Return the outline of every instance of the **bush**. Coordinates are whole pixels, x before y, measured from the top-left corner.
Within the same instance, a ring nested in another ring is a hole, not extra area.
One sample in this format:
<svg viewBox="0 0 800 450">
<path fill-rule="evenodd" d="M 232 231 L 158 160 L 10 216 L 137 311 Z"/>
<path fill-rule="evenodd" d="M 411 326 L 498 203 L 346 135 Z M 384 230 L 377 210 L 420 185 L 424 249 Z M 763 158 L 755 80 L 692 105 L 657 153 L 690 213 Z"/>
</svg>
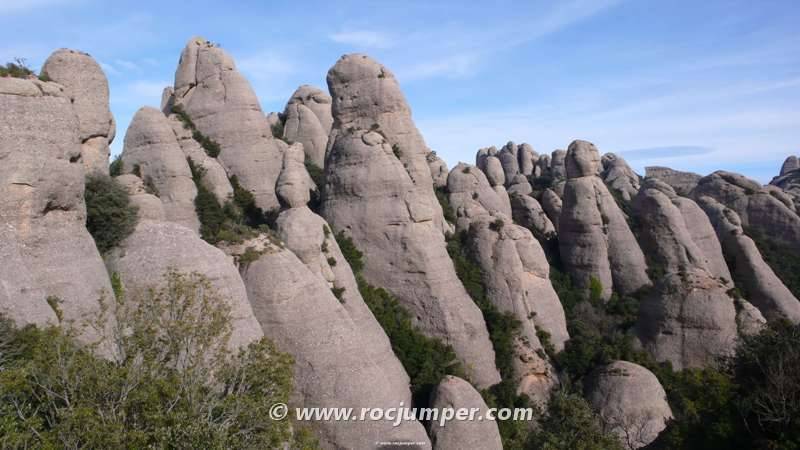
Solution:
<svg viewBox="0 0 800 450">
<path fill-rule="evenodd" d="M 564 449 L 577 450 L 605 450 L 622 449 L 621 445 L 614 436 L 603 431 L 601 424 L 598 418 L 593 412 L 590 406 L 581 396 L 563 391 L 556 391 L 551 396 L 547 412 L 536 431 L 532 433 L 527 448 L 531 448 L 547 450 L 560 450 Z"/>
<path fill-rule="evenodd" d="M 109 165 L 109 172 L 110 176 L 115 177 L 122 175 L 124 168 L 123 162 L 121 158 L 121 154 L 118 154 Z"/>
<path fill-rule="evenodd" d="M 9 62 L 4 65 L 0 65 L 0 77 L 27 78 L 34 76 L 34 72 L 29 68 L 27 66 L 25 59 L 21 58 L 14 58 L 14 62 Z"/>
<path fill-rule="evenodd" d="M 93 356 L 90 350 L 76 345 L 70 334 L 58 328 L 37 329 L 31 326 L 17 330 L 5 323 L 0 326 L 0 343 L 8 341 L 15 352 L 6 359 L 0 372 L 0 438 L 3 448 L 276 448 L 284 444 L 304 445 L 293 440 L 290 423 L 271 421 L 267 412 L 274 403 L 288 401 L 292 388 L 292 358 L 278 351 L 266 338 L 256 342 L 232 355 L 227 348 L 231 324 L 230 310 L 202 276 L 169 272 L 162 288 L 149 290 L 140 297 L 120 299 L 114 315 L 121 331 L 112 339 L 120 360 L 110 361 Z"/>
<path fill-rule="evenodd" d="M 97 173 L 87 175 L 84 194 L 87 213 L 87 220 L 86 227 L 94 239 L 99 252 L 104 253 L 116 246 L 124 239 L 134 231 L 137 221 L 137 208 L 130 203 L 130 199 L 126 189 L 109 176 Z"/>
<path fill-rule="evenodd" d="M 445 188 L 436 188 L 435 193 L 443 212 L 444 219 L 448 222 L 455 223 L 457 219 L 455 212 L 450 204 L 449 199 L 447 192 Z"/>
<path fill-rule="evenodd" d="M 212 139 L 206 136 L 197 129 L 190 116 L 184 111 L 180 105 L 176 105 L 172 107 L 171 112 L 175 114 L 178 119 L 183 123 L 184 128 L 191 130 L 193 139 L 199 143 L 209 157 L 215 158 L 218 157 L 221 151 L 220 145 Z"/>
<path fill-rule="evenodd" d="M 746 234 L 754 240 L 762 256 L 769 266 L 787 287 L 791 291 L 794 296 L 800 298 L 800 256 L 784 243 L 761 233 L 754 229 L 747 228 Z"/>
</svg>

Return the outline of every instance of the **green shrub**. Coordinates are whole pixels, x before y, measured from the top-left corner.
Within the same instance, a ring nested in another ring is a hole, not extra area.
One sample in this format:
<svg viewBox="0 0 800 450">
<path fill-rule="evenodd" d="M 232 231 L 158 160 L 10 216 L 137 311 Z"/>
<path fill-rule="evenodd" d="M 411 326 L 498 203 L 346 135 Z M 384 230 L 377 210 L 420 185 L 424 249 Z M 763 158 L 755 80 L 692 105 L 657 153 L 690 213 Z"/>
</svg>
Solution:
<svg viewBox="0 0 800 450">
<path fill-rule="evenodd" d="M 622 447 L 615 437 L 609 433 L 604 431 L 599 419 L 593 412 L 589 404 L 579 395 L 560 390 L 554 392 L 551 396 L 547 411 L 537 430 L 533 433 L 526 448 L 548 450 L 612 450 L 617 449 L 622 450 Z"/>
<path fill-rule="evenodd" d="M 112 340 L 120 359 L 116 362 L 94 357 L 89 348 L 77 346 L 69 333 L 55 327 L 40 329 L 30 326 L 19 330 L 0 322 L 0 350 L 4 341 L 16 350 L 3 360 L 0 375 L 0 439 L 4 448 L 277 448 L 286 443 L 290 446 L 314 444 L 293 439 L 290 423 L 270 420 L 268 410 L 275 403 L 288 401 L 292 388 L 292 357 L 280 352 L 266 339 L 255 342 L 235 353 L 228 350 L 231 326 L 230 310 L 203 276 L 169 272 L 161 289 L 152 289 L 135 298 L 123 298 L 118 302 L 114 315 L 121 331 Z M 297 437 L 307 439 L 301 432 Z"/>
<path fill-rule="evenodd" d="M 94 239 L 98 249 L 103 254 L 117 245 L 134 231 L 137 221 L 137 208 L 131 204 L 127 190 L 109 176 L 97 173 L 87 175 L 84 194 L 87 214 L 86 227 Z"/>
<path fill-rule="evenodd" d="M 395 144 L 392 145 L 392 151 L 396 158 L 401 159 L 402 157 L 402 151 L 399 146 L 399 145 L 395 143 Z"/>
<path fill-rule="evenodd" d="M 109 166 L 109 172 L 110 176 L 115 177 L 119 176 L 123 174 L 124 166 L 123 162 L 121 158 L 121 154 L 117 154 L 112 161 Z"/>
<path fill-rule="evenodd" d="M 191 130 L 193 139 L 199 143 L 209 157 L 215 158 L 218 157 L 221 151 L 220 145 L 212 139 L 206 136 L 197 129 L 191 118 L 179 104 L 172 107 L 171 112 L 175 114 L 178 119 L 183 123 L 184 128 Z"/>
<path fill-rule="evenodd" d="M 339 231 L 335 236 L 338 245 L 345 259 L 348 263 L 355 274 L 362 272 L 364 268 L 364 261 L 363 254 L 355 245 L 352 239 L 342 231 Z"/>
<path fill-rule="evenodd" d="M 456 222 L 456 215 L 450 203 L 446 188 L 438 187 L 440 188 L 435 188 L 435 193 L 438 201 L 442 209 L 444 218 L 447 222 L 454 223 Z"/>
<path fill-rule="evenodd" d="M 258 207 L 254 195 L 250 191 L 241 186 L 236 175 L 231 175 L 230 180 L 234 193 L 233 198 L 234 203 L 243 214 L 243 223 L 248 226 L 253 228 L 257 228 L 262 225 L 272 226 L 278 214 L 279 210 L 265 211 Z"/>
<path fill-rule="evenodd" d="M 25 59 L 21 58 L 14 58 L 14 62 L 9 62 L 4 65 L 0 65 L 0 77 L 28 78 L 34 75 L 34 72 L 29 68 L 27 66 Z"/>
<path fill-rule="evenodd" d="M 754 240 L 760 253 L 769 266 L 793 294 L 796 297 L 800 298 L 800 255 L 784 243 L 772 237 L 763 234 L 752 228 L 748 228 L 745 233 Z"/>
<path fill-rule="evenodd" d="M 603 302 L 603 286 L 601 281 L 597 277 L 591 276 L 589 284 L 589 296 L 590 300 L 594 303 Z"/>
</svg>

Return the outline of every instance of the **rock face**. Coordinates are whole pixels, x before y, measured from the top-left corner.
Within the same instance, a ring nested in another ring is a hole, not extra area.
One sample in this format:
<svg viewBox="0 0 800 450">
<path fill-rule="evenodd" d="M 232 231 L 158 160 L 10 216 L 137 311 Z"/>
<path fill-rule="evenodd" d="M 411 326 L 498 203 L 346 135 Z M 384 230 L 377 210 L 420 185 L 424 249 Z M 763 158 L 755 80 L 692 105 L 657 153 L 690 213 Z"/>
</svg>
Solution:
<svg viewBox="0 0 800 450">
<path fill-rule="evenodd" d="M 284 143 L 273 138 L 268 122 L 250 85 L 237 69 L 231 57 L 222 49 L 201 38 L 192 38 L 181 53 L 180 62 L 175 74 L 173 108 L 180 107 L 190 116 L 196 127 L 203 135 L 219 144 L 221 151 L 217 158 L 229 175 L 236 175 L 240 184 L 255 196 L 257 206 L 267 211 L 279 207 L 275 189 L 275 184 L 281 168 Z"/>
<path fill-rule="evenodd" d="M 505 203 L 492 188 L 481 170 L 464 163 L 460 163 L 451 170 L 447 183 L 448 196 L 450 204 L 456 215 L 456 231 L 467 231 L 472 220 L 476 217 L 494 212 L 501 212 L 507 215 L 511 213 L 510 208 L 507 209 Z"/>
<path fill-rule="evenodd" d="M 462 420 L 452 421 L 442 426 L 436 421 L 431 422 L 429 430 L 434 449 L 448 450 L 453 449 L 496 449 L 500 450 L 503 448 L 497 424 L 494 420 L 475 420 Z M 462 408 L 472 409 L 477 407 L 477 413 L 475 417 L 484 417 L 488 413 L 488 408 L 481 396 L 468 382 L 453 376 L 446 376 L 431 395 L 431 407 L 439 410 L 450 409 L 458 410 Z"/>
<path fill-rule="evenodd" d="M 698 200 L 701 207 L 705 210 L 712 222 L 721 241 L 725 253 L 732 263 L 732 267 L 738 284 L 743 288 L 747 297 L 768 320 L 775 320 L 786 319 L 796 323 L 800 322 L 800 302 L 786 287 L 765 262 L 752 239 L 744 234 L 738 214 L 710 197 L 702 196 Z"/>
<path fill-rule="evenodd" d="M 221 205 L 232 198 L 233 194 L 233 189 L 227 175 L 225 170 L 218 159 L 208 156 L 206 152 L 198 142 L 192 137 L 192 131 L 185 126 L 174 113 L 168 117 L 169 122 L 186 159 L 191 159 L 192 163 L 196 169 L 202 171 L 202 176 L 200 181 L 204 187 L 214 194 Z"/>
<path fill-rule="evenodd" d="M 601 177 L 608 187 L 617 192 L 620 197 L 625 201 L 630 201 L 636 194 L 640 187 L 640 178 L 630 167 L 625 160 L 613 153 L 605 153 L 601 160 L 603 169 L 601 175 Z"/>
<path fill-rule="evenodd" d="M 435 152 L 432 151 L 426 155 L 426 160 L 428 163 L 434 188 L 444 188 L 447 184 L 448 170 L 446 162 L 437 156 Z"/>
<path fill-rule="evenodd" d="M 563 179 L 567 178 L 566 163 L 567 151 L 561 149 L 557 149 L 552 152 L 550 160 L 549 172 L 553 179 Z"/>
<path fill-rule="evenodd" d="M 563 203 L 560 197 L 553 191 L 547 188 L 541 195 L 541 203 L 542 207 L 553 224 L 557 232 L 559 228 L 559 222 L 563 206 Z"/>
<path fill-rule="evenodd" d="M 164 206 L 160 199 L 154 195 L 148 193 L 143 181 L 137 176 L 132 174 L 123 174 L 114 179 L 126 189 L 129 195 L 131 203 L 138 208 L 137 214 L 139 221 L 148 220 L 152 220 L 161 222 L 166 221 L 166 215 L 164 210 Z"/>
<path fill-rule="evenodd" d="M 645 168 L 645 174 L 646 178 L 654 178 L 658 179 L 672 187 L 679 196 L 690 197 L 691 192 L 697 185 L 702 177 L 701 175 L 689 172 L 684 172 L 671 169 L 666 167 L 651 166 Z"/>
<path fill-rule="evenodd" d="M 794 211 L 799 213 L 800 209 L 800 159 L 795 156 L 789 156 L 783 164 L 779 175 L 770 182 L 770 185 L 779 188 L 793 201 Z"/>
<path fill-rule="evenodd" d="M 64 94 L 72 103 L 78 119 L 78 132 L 81 145 L 80 159 L 87 171 L 97 171 L 108 173 L 109 144 L 113 141 L 115 133 L 115 123 L 109 107 L 109 91 L 107 79 L 99 64 L 87 53 L 66 49 L 59 49 L 49 56 L 42 68 L 42 74 L 64 87 Z"/>
<path fill-rule="evenodd" d="M 569 273 L 578 284 L 587 287 L 594 278 L 602 284 L 602 296 L 606 299 L 610 297 L 613 287 L 624 294 L 632 293 L 649 284 L 644 256 L 629 227 L 623 214 L 600 178 L 596 176 L 600 162 L 600 156 L 594 145 L 585 141 L 574 141 L 569 147 L 566 159 L 566 171 L 568 178 L 564 191 L 563 204 L 558 226 L 560 254 Z"/>
<path fill-rule="evenodd" d="M 486 290 L 486 296 L 499 311 L 511 313 L 521 324 L 521 339 L 516 344 L 515 373 L 520 392 L 524 393 L 541 404 L 545 404 L 550 390 L 557 381 L 557 376 L 547 359 L 538 355 L 544 349 L 536 331 L 547 333 L 556 351 L 561 351 L 569 338 L 563 308 L 549 280 L 549 265 L 543 250 L 530 231 L 516 224 L 508 217 L 500 213 L 490 215 L 486 213 L 473 219 L 469 229 L 469 242 L 471 253 L 482 270 L 482 277 Z"/>
<path fill-rule="evenodd" d="M 596 410 L 605 429 L 615 434 L 625 448 L 633 449 L 643 447 L 651 443 L 666 427 L 666 423 L 674 417 L 667 401 L 666 393 L 654 374 L 645 368 L 627 361 L 615 361 L 592 372 L 587 384 L 587 397 L 592 407 Z"/>
<path fill-rule="evenodd" d="M 303 85 L 294 92 L 288 102 L 284 111 L 284 118 L 283 137 L 290 142 L 302 144 L 306 157 L 319 167 L 323 168 L 325 164 L 325 152 L 328 138 L 333 122 L 331 111 L 331 97 L 321 90 L 313 86 Z"/>
<path fill-rule="evenodd" d="M 267 243 L 259 259 L 240 269 L 253 310 L 265 333 L 278 347 L 294 356 L 295 360 L 294 372 L 295 392 L 292 403 L 298 407 L 351 407 L 359 410 L 363 407 L 381 408 L 398 407 L 405 396 L 398 397 L 397 388 L 388 383 L 386 370 L 365 349 L 374 348 L 374 343 L 367 342 L 345 307 L 334 295 L 325 281 L 310 271 L 308 267 L 289 250 Z M 312 423 L 323 447 L 342 448 L 369 448 L 379 441 L 428 442 L 422 424 L 405 421 L 395 428 L 387 421 L 320 421 Z"/>
<path fill-rule="evenodd" d="M 346 55 L 328 72 L 328 83 L 333 99 L 334 124 L 329 145 L 322 209 L 323 215 L 335 230 L 349 233 L 368 261 L 363 275 L 371 283 L 385 288 L 392 292 L 412 314 L 421 330 L 450 344 L 469 371 L 469 378 L 480 388 L 499 382 L 499 375 L 494 365 L 494 355 L 481 314 L 458 279 L 445 247 L 441 207 L 435 197 L 426 156 L 429 151 L 412 121 L 409 109 L 392 73 L 378 63 L 364 55 Z"/>
<path fill-rule="evenodd" d="M 151 186 L 164 205 L 164 211 L 166 220 L 180 224 L 198 233 L 200 224 L 195 211 L 194 201 L 197 191 L 187 160 L 168 120 L 160 110 L 144 106 L 135 114 L 127 131 L 121 158 L 124 173 L 134 173 L 141 176 L 145 184 Z"/>
<path fill-rule="evenodd" d="M 800 159 L 796 156 L 792 155 L 792 156 L 787 157 L 782 166 L 780 172 L 780 176 L 785 175 L 793 171 L 800 169 Z"/>
<path fill-rule="evenodd" d="M 556 233 L 555 227 L 538 201 L 534 198 L 528 195 L 513 194 L 511 197 L 511 204 L 514 221 L 536 233 L 539 236 L 546 238 L 554 237 Z"/>
<path fill-rule="evenodd" d="M 730 275 L 725 268 L 726 278 L 714 272 L 722 270 L 718 266 L 723 260 L 719 243 L 703 242 L 705 252 L 694 240 L 695 235 L 707 238 L 712 229 L 708 219 L 695 214 L 697 207 L 691 200 L 678 197 L 670 186 L 656 179 L 647 179 L 633 202 L 633 210 L 640 225 L 640 238 L 644 250 L 650 257 L 650 267 L 660 274 L 655 288 L 642 304 L 638 329 L 643 345 L 659 360 L 670 360 L 676 368 L 712 364 L 715 357 L 731 353 L 737 332 L 736 309 L 733 299 L 726 292 L 733 287 Z M 675 294 L 673 290 L 682 282 L 686 283 L 677 289 L 692 299 Z M 688 224 L 680 206 L 690 214 L 691 220 Z"/>
<path fill-rule="evenodd" d="M 305 157 L 302 145 L 298 144 L 292 144 L 284 153 L 284 158 L 281 172 L 278 178 L 276 186 L 276 191 L 281 201 L 290 208 L 305 206 L 310 201 L 312 191 L 316 191 L 316 186 L 306 170 L 304 162 Z"/>
<path fill-rule="evenodd" d="M 740 217 L 742 226 L 745 230 L 757 232 L 786 244 L 789 248 L 800 249 L 800 216 L 779 199 L 772 195 L 757 182 L 738 174 L 722 171 L 717 171 L 708 176 L 703 178 L 693 192 L 694 197 L 708 196 L 714 199 L 735 211 Z"/>
<path fill-rule="evenodd" d="M 96 319 L 101 309 L 100 298 L 109 299 L 112 294 L 109 278 L 94 242 L 85 227 L 86 213 L 83 199 L 85 170 L 81 162 L 81 142 L 78 115 L 65 88 L 55 83 L 20 79 L 0 78 L 0 161 L 0 217 L 4 218 L 0 232 L 0 250 L 5 268 L 0 273 L 0 310 L 14 312 L 9 316 L 19 324 L 55 322 L 56 316 L 62 315 L 62 323 L 70 323 L 83 329 L 78 332 L 80 341 L 86 343 L 99 341 L 105 336 L 90 327 L 83 328 L 87 320 Z M 101 347 L 100 353 L 111 357 L 110 350 Z M 54 306 L 48 306 L 48 296 Z"/>
<path fill-rule="evenodd" d="M 178 224 L 164 222 L 144 221 L 137 225 L 136 229 L 120 246 L 109 253 L 106 262 L 110 273 L 118 273 L 129 298 L 135 299 L 137 295 L 144 295 L 148 289 L 159 286 L 163 281 L 163 277 L 170 269 L 181 273 L 198 273 L 206 277 L 222 299 L 228 302 L 233 320 L 229 346 L 233 349 L 241 348 L 263 337 L 263 333 L 250 304 L 241 278 L 232 261 L 220 250 L 203 241 L 195 232 Z"/>
</svg>

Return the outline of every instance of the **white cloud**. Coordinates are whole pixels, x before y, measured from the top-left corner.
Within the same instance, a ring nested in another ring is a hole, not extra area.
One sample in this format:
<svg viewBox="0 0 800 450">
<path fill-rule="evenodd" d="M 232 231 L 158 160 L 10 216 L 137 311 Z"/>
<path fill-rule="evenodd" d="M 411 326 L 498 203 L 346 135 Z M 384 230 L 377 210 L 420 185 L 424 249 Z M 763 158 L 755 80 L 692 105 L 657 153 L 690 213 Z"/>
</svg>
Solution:
<svg viewBox="0 0 800 450">
<path fill-rule="evenodd" d="M 115 67 L 110 64 L 100 61 L 99 60 L 99 64 L 106 74 L 107 76 L 110 75 L 120 75 L 120 73 Z"/>
<path fill-rule="evenodd" d="M 141 69 L 138 64 L 135 63 L 127 60 L 117 59 L 116 61 L 115 59 L 115 64 L 119 67 L 123 68 L 130 71 L 141 71 Z"/>
<path fill-rule="evenodd" d="M 329 39 L 335 42 L 362 48 L 376 48 L 383 49 L 391 47 L 393 44 L 392 40 L 385 34 L 379 32 L 363 30 L 357 31 L 343 31 L 329 35 Z"/>
</svg>

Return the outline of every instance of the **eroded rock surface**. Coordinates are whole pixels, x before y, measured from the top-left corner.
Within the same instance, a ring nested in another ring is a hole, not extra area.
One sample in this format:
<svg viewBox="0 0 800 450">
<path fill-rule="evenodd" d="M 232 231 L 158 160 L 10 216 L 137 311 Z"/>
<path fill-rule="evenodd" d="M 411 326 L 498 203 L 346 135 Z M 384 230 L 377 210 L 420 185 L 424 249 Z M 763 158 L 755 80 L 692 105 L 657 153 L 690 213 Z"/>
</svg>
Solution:
<svg viewBox="0 0 800 450">
<path fill-rule="evenodd" d="M 293 143 L 301 143 L 307 158 L 317 166 L 323 168 L 325 164 L 325 154 L 327 143 L 333 120 L 331 112 L 331 96 L 314 86 L 302 85 L 294 92 L 288 102 L 284 111 L 283 137 Z"/>
<path fill-rule="evenodd" d="M 430 424 L 429 431 L 434 449 L 448 450 L 455 449 L 471 449 L 502 450 L 502 444 L 497 423 L 493 420 L 459 420 L 450 422 L 443 426 L 438 422 L 434 421 Z M 431 407 L 441 411 L 447 408 L 457 410 L 461 408 L 471 409 L 477 407 L 478 411 L 475 417 L 485 417 L 488 411 L 488 407 L 480 395 L 468 382 L 453 376 L 446 376 L 436 388 L 431 397 Z"/>
</svg>

